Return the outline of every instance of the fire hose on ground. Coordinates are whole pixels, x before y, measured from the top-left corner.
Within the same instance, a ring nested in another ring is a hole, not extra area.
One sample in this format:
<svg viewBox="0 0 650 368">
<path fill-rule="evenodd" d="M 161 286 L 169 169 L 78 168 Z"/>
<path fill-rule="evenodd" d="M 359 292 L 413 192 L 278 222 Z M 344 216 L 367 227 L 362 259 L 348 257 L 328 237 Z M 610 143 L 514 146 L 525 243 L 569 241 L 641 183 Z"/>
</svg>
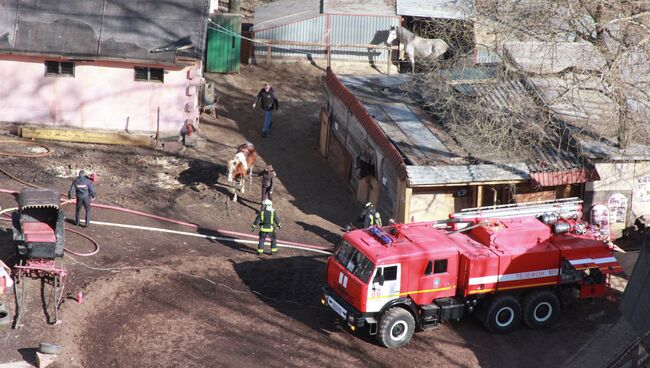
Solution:
<svg viewBox="0 0 650 368">
<path fill-rule="evenodd" d="M 186 232 L 161 228 L 115 223 L 93 221 L 93 224 L 149 231 L 151 231 L 203 238 L 211 240 L 232 242 L 242 244 L 258 244 L 258 240 L 250 240 L 240 239 L 236 237 L 253 238 L 258 238 L 253 235 L 229 230 L 204 228 L 196 224 L 191 223 L 155 215 L 122 207 L 92 203 L 91 206 L 93 207 L 117 211 L 154 219 L 184 226 L 210 233 L 230 235 L 233 237 L 224 237 L 212 235 Z M 321 254 L 331 254 L 331 250 L 326 247 L 295 242 L 285 241 L 281 240 L 277 242 L 278 247 L 297 249 L 309 251 Z M 66 250 L 70 253 L 79 256 L 88 256 L 96 254 L 99 250 L 99 246 L 96 241 L 90 237 L 80 232 L 67 228 L 65 229 L 86 238 L 94 244 L 95 248 L 93 252 L 85 254 L 81 254 Z M 0 188 L 0 193 L 17 194 L 17 191 Z M 0 215 L 14 209 L 0 210 Z M 69 200 L 61 203 L 63 205 L 73 202 Z M 2 217 L 2 220 L 11 220 Z"/>
</svg>

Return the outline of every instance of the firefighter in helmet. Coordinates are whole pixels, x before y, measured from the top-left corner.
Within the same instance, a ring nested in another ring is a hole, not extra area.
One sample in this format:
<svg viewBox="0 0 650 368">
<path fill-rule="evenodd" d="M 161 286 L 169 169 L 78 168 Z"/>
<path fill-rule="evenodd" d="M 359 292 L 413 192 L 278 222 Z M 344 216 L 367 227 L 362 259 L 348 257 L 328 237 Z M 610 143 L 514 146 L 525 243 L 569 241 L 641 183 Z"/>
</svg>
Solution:
<svg viewBox="0 0 650 368">
<path fill-rule="evenodd" d="M 257 254 L 261 256 L 264 251 L 264 245 L 267 235 L 271 240 L 271 255 L 273 255 L 277 252 L 276 235 L 276 226 L 279 230 L 281 227 L 280 218 L 272 207 L 272 200 L 266 199 L 262 202 L 264 208 L 258 213 L 251 228 L 252 233 L 259 224 L 260 227 Z"/>
<path fill-rule="evenodd" d="M 376 210 L 371 202 L 365 203 L 357 221 L 358 223 L 358 227 L 363 228 L 368 228 L 372 226 L 382 226 L 381 216 Z"/>
</svg>

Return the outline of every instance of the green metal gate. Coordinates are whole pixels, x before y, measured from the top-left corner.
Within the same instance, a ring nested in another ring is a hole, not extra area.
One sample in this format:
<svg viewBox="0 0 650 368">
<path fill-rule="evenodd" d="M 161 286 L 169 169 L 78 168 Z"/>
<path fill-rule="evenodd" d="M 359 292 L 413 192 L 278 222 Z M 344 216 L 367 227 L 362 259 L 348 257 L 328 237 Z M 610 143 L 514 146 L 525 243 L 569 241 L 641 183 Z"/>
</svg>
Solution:
<svg viewBox="0 0 650 368">
<path fill-rule="evenodd" d="M 222 14 L 210 18 L 211 21 L 208 28 L 207 47 L 207 63 L 206 68 L 207 72 L 226 73 L 235 73 L 239 72 L 240 66 L 241 41 L 240 37 L 241 31 L 241 14 Z"/>
</svg>

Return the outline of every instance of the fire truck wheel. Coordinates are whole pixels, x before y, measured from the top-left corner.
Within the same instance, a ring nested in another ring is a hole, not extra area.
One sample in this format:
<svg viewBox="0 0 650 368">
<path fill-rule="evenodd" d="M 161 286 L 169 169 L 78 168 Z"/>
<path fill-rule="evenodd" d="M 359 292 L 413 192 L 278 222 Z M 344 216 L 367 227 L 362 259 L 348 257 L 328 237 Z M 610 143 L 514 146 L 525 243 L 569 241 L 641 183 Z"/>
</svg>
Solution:
<svg viewBox="0 0 650 368">
<path fill-rule="evenodd" d="M 513 295 L 501 295 L 495 297 L 488 308 L 484 322 L 484 325 L 488 331 L 500 334 L 510 332 L 520 323 L 522 316 L 522 308 L 518 300 Z"/>
<path fill-rule="evenodd" d="M 558 316 L 560 311 L 560 303 L 558 297 L 552 292 L 545 290 L 532 292 L 525 297 L 523 305 L 524 313 L 524 321 L 528 327 L 533 328 L 533 329 L 546 327 L 552 324 Z"/>
<path fill-rule="evenodd" d="M 413 317 L 410 312 L 402 308 L 397 307 L 393 307 L 386 312 L 381 319 L 379 330 L 377 336 L 380 343 L 388 348 L 398 348 L 408 343 L 413 335 L 415 327 L 415 322 Z"/>
</svg>

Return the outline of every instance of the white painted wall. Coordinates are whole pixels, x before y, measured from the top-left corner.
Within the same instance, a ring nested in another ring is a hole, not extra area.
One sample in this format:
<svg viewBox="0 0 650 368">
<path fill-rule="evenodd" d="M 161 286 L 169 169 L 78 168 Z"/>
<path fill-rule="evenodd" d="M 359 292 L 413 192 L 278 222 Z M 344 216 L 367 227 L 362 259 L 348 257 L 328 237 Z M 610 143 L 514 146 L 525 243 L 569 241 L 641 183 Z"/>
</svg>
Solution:
<svg viewBox="0 0 650 368">
<path fill-rule="evenodd" d="M 134 81 L 134 64 L 111 62 L 101 62 L 75 63 L 75 77 L 57 77 L 45 76 L 45 67 L 43 58 L 0 57 L 0 121 L 102 129 L 156 132 L 157 107 L 160 107 L 160 131 L 179 131 L 188 118 L 192 119 L 198 116 L 198 93 L 188 96 L 188 86 L 200 84 L 200 78 L 188 79 L 189 67 L 175 71 L 165 69 L 164 83 Z M 186 111 L 188 103 L 191 111 Z"/>
</svg>

